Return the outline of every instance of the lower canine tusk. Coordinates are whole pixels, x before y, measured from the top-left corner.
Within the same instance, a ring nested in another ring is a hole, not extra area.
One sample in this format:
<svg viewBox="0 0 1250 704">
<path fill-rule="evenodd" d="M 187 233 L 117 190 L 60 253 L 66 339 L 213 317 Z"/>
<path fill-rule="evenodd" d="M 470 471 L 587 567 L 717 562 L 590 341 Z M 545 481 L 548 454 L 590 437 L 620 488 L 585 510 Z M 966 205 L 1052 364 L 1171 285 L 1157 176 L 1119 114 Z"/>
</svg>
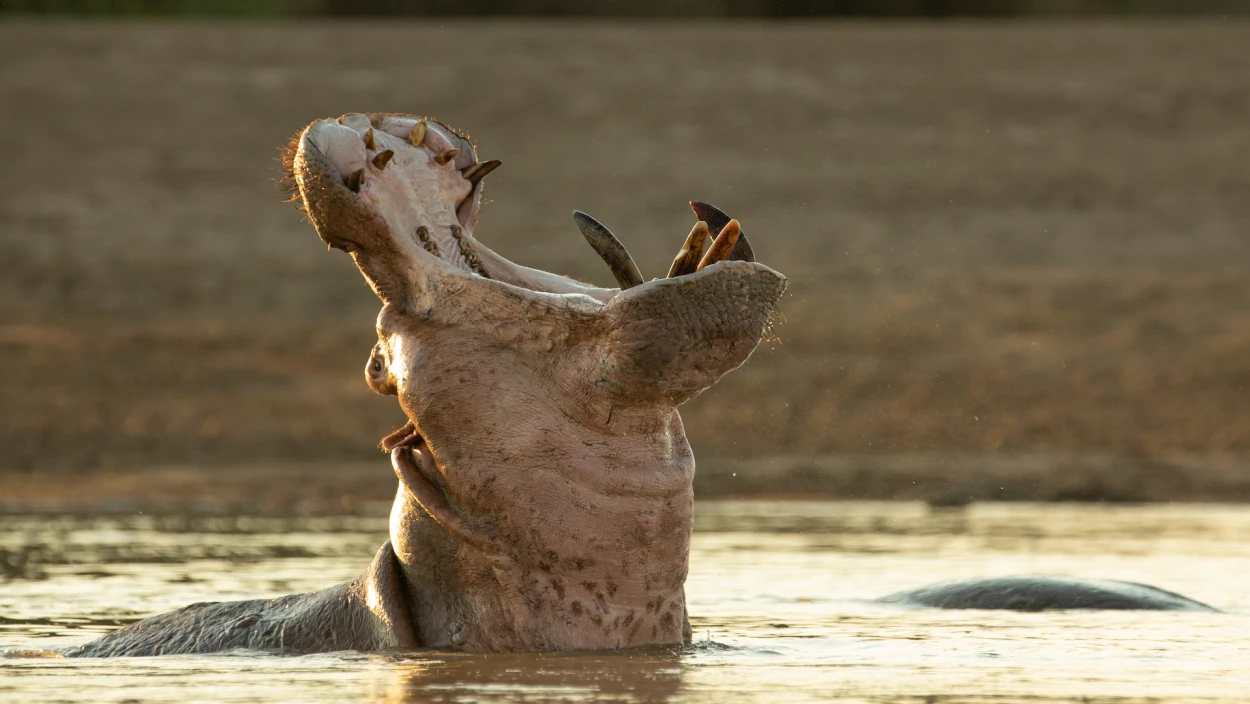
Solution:
<svg viewBox="0 0 1250 704">
<path fill-rule="evenodd" d="M 737 242 L 741 231 L 738 221 L 731 219 L 725 226 L 713 242 L 709 249 L 697 266 L 696 271 L 701 270 L 706 267 L 728 258 Z"/>
<path fill-rule="evenodd" d="M 695 225 L 684 242 L 683 246 L 672 263 L 667 275 L 670 278 L 694 273 L 697 269 L 704 247 L 709 236 L 708 224 L 700 219 Z"/>
<path fill-rule="evenodd" d="M 608 266 L 619 286 L 623 290 L 643 283 L 643 278 L 637 266 L 622 243 L 605 227 L 590 216 L 580 211 L 574 211 L 574 220 L 583 235 Z"/>
</svg>

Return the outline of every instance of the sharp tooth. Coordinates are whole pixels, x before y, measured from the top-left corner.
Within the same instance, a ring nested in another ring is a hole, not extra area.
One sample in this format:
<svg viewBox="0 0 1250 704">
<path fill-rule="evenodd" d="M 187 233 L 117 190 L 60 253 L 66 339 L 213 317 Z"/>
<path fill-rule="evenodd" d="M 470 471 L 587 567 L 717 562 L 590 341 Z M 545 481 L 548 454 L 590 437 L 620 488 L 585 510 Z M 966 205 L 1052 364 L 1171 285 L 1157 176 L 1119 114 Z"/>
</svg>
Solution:
<svg viewBox="0 0 1250 704">
<path fill-rule="evenodd" d="M 699 263 L 696 271 L 700 270 L 725 259 L 730 255 L 739 238 L 741 230 L 738 221 L 730 219 L 713 242 L 708 251 Z"/>
<path fill-rule="evenodd" d="M 673 262 L 666 277 L 671 278 L 689 274 L 695 272 L 703 253 L 703 249 L 710 233 L 707 223 L 701 220 L 695 224 Z"/>
<path fill-rule="evenodd" d="M 718 235 L 731 218 L 717 207 L 707 203 L 696 201 L 691 201 L 690 206 L 698 218 L 707 222 L 713 237 Z M 745 234 L 740 233 L 737 243 L 728 258 L 732 260 L 738 260 L 752 262 L 756 261 L 752 248 Z"/>
<path fill-rule="evenodd" d="M 476 185 L 480 181 L 493 170 L 500 166 L 502 162 L 498 160 L 491 160 L 468 166 L 461 170 L 462 177 Z"/>
<path fill-rule="evenodd" d="M 435 161 L 440 165 L 446 165 L 459 154 L 459 150 L 455 149 L 450 149 L 435 156 Z"/>
<path fill-rule="evenodd" d="M 376 148 L 374 130 L 371 128 L 364 133 L 364 144 L 369 151 L 374 151 Z"/>
<path fill-rule="evenodd" d="M 408 140 L 411 145 L 418 148 L 423 146 L 427 127 L 427 123 L 423 120 L 418 120 L 409 133 Z"/>
<path fill-rule="evenodd" d="M 364 172 L 363 168 L 348 175 L 345 180 L 347 187 L 354 192 L 359 193 L 361 186 Z"/>
<path fill-rule="evenodd" d="M 372 164 L 379 170 L 383 170 L 394 155 L 393 150 L 385 150 L 376 154 L 372 160 Z"/>
<path fill-rule="evenodd" d="M 605 227 L 590 216 L 580 211 L 574 211 L 574 219 L 579 229 L 592 247 L 607 264 L 622 291 L 643 283 L 643 278 L 637 266 L 622 243 Z"/>
</svg>

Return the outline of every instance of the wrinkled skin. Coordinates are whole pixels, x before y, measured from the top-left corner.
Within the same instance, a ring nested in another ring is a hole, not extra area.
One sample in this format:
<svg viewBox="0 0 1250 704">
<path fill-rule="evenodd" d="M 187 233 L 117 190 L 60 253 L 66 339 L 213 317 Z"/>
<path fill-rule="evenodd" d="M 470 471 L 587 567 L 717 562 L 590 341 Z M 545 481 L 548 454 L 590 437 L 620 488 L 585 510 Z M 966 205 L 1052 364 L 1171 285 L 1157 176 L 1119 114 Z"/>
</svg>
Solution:
<svg viewBox="0 0 1250 704">
<path fill-rule="evenodd" d="M 746 360 L 759 342 L 787 282 L 780 274 L 755 261 L 736 223 L 708 205 L 691 203 L 702 222 L 691 232 L 667 278 L 644 283 L 623 247 L 593 220 L 579 214 L 578 225 L 627 290 L 600 288 L 508 262 L 474 238 L 482 190 L 476 152 L 467 140 L 439 123 L 406 116 L 356 114 L 313 123 L 300 135 L 289 160 L 298 198 L 323 241 L 349 254 L 384 305 L 377 319 L 378 340 L 366 363 L 365 380 L 377 393 L 395 395 L 410 422 L 382 441 L 399 481 L 387 542 L 362 578 L 318 592 L 269 600 L 198 604 L 123 628 L 67 654 L 97 656 L 203 653 L 239 648 L 304 652 L 442 647 L 475 652 L 600 649 L 689 642 L 691 635 L 684 594 L 691 536 L 694 460 L 676 408 Z M 1009 578 L 942 585 L 889 596 L 882 601 L 948 608 L 1098 608 L 1209 609 L 1202 604 L 1142 585 L 1033 578 Z M 702 256 L 704 238 L 715 239 Z"/>
<path fill-rule="evenodd" d="M 142 655 L 245 647 L 303 652 L 350 648 L 361 650 L 431 646 L 481 652 L 618 648 L 690 641 L 684 590 L 692 525 L 694 459 L 676 408 L 746 360 L 759 342 L 787 282 L 765 265 L 733 259 L 712 263 L 699 271 L 619 289 L 605 289 L 513 264 L 486 248 L 474 236 L 482 186 L 460 172 L 478 162 L 469 141 L 431 120 L 414 147 L 415 117 L 350 115 L 311 124 L 301 135 L 290 162 L 302 207 L 325 243 L 348 252 L 384 305 L 377 319 L 378 341 L 366 364 L 366 382 L 378 393 L 396 395 L 410 423 L 383 441 L 400 482 L 391 517 L 391 539 L 361 580 L 317 593 L 267 601 L 198 605 L 129 626 L 72 652 L 76 655 Z"/>
</svg>

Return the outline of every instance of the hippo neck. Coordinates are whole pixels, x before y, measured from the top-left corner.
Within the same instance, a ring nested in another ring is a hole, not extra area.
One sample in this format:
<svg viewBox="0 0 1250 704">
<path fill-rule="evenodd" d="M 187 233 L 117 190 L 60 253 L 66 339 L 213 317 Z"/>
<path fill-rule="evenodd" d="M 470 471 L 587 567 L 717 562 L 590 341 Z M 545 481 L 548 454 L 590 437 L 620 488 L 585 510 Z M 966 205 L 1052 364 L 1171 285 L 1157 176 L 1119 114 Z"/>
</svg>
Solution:
<svg viewBox="0 0 1250 704">
<path fill-rule="evenodd" d="M 531 650 L 607 649 L 652 644 L 678 644 L 690 639 L 684 592 L 692 527 L 693 461 L 675 410 L 652 443 L 658 450 L 649 456 L 636 454 L 624 465 L 610 440 L 578 445 L 601 448 L 603 458 L 582 457 L 579 465 L 602 458 L 606 470 L 631 477 L 622 493 L 604 492 L 601 486 L 575 481 L 546 483 L 558 487 L 548 508 L 507 504 L 502 511 L 473 511 L 469 519 L 488 528 L 499 548 L 491 551 L 463 542 L 437 522 L 401 481 L 391 516 L 391 539 L 405 576 L 409 606 L 421 643 L 434 647 L 454 647 L 476 652 Z M 511 464 L 498 469 L 503 484 L 509 476 L 535 476 L 539 469 Z M 635 478 L 649 474 L 661 478 L 654 491 L 638 492 Z M 469 507 L 473 499 L 454 502 Z"/>
</svg>

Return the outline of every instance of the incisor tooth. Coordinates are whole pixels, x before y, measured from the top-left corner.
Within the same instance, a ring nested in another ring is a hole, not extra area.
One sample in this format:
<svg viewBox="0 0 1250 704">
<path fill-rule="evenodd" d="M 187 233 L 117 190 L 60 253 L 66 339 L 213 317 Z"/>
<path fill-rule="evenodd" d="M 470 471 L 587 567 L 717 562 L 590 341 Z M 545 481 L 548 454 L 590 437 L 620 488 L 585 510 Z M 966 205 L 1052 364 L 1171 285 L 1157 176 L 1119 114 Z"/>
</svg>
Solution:
<svg viewBox="0 0 1250 704">
<path fill-rule="evenodd" d="M 685 241 L 682 248 L 673 261 L 666 277 L 670 278 L 689 274 L 695 272 L 703 253 L 703 249 L 710 232 L 707 222 L 699 220 L 692 229 Z"/>
<path fill-rule="evenodd" d="M 724 227 L 698 265 L 697 271 L 723 260 L 729 256 L 738 240 L 741 231 L 738 221 L 731 219 Z"/>
<path fill-rule="evenodd" d="M 359 193 L 364 173 L 364 169 L 362 168 L 348 175 L 345 181 L 347 187 L 354 192 Z"/>
<path fill-rule="evenodd" d="M 427 127 L 427 123 L 423 120 L 418 120 L 409 133 L 408 140 L 411 145 L 418 148 L 423 146 Z"/>
<path fill-rule="evenodd" d="M 394 155 L 393 150 L 385 150 L 376 154 L 372 160 L 372 164 L 379 170 L 383 170 Z"/>
<path fill-rule="evenodd" d="M 371 128 L 365 132 L 363 137 L 366 148 L 370 151 L 376 150 L 374 130 Z"/>
<path fill-rule="evenodd" d="M 455 149 L 449 149 L 435 156 L 435 161 L 440 165 L 445 165 L 457 156 L 460 150 Z"/>
</svg>

